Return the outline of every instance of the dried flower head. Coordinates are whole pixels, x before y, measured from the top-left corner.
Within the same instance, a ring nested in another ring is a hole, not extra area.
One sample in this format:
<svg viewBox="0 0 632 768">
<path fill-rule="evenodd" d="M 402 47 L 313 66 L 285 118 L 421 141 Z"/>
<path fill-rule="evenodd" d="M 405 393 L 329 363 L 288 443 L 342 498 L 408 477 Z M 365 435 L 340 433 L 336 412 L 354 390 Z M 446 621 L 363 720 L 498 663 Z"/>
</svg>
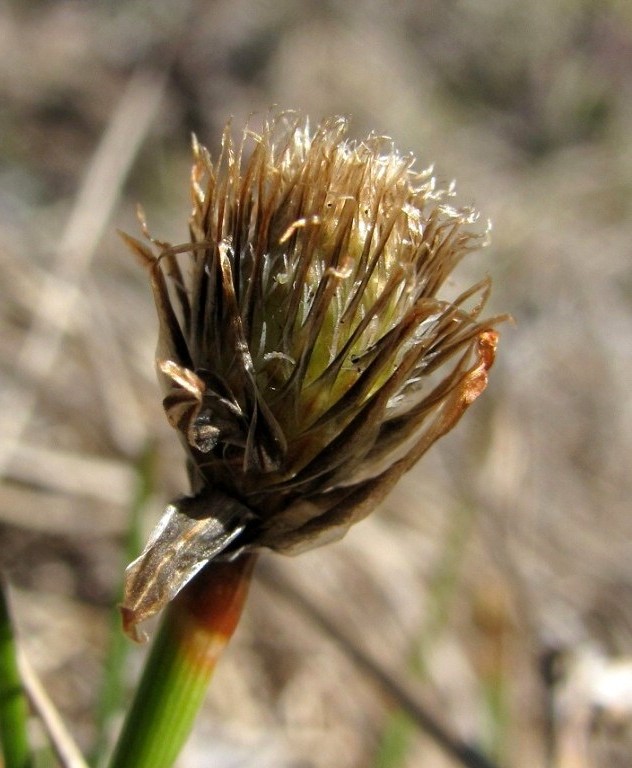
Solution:
<svg viewBox="0 0 632 768">
<path fill-rule="evenodd" d="M 188 456 L 193 495 L 170 505 L 142 556 L 130 566 L 124 612 L 129 628 L 161 607 L 212 557 L 261 546 L 293 553 L 341 536 L 352 524 L 366 515 L 437 438 L 449 431 L 485 387 L 496 344 L 495 321 L 478 319 L 490 288 L 485 279 L 452 301 L 438 297 L 443 283 L 464 255 L 480 245 L 486 234 L 474 231 L 475 212 L 449 204 L 454 191 L 437 189 L 431 171 L 415 171 L 412 157 L 399 155 L 388 140 L 374 135 L 361 142 L 348 141 L 345 119 L 329 119 L 311 133 L 307 121 L 285 114 L 269 119 L 259 136 L 247 129 L 237 144 L 227 126 L 217 161 L 195 140 L 189 244 L 175 247 L 149 238 L 155 249 L 126 238 L 149 269 L 160 325 L 157 359 L 167 417 L 179 433 Z"/>
</svg>

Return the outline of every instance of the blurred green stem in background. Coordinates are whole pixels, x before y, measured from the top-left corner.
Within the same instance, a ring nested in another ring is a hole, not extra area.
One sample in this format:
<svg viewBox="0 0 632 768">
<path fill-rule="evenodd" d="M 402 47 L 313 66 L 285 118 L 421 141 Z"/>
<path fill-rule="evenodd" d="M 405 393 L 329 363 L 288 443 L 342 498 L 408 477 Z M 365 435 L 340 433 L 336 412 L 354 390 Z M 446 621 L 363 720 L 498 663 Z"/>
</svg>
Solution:
<svg viewBox="0 0 632 768">
<path fill-rule="evenodd" d="M 4 768 L 32 768 L 33 762 L 29 746 L 27 729 L 29 708 L 19 673 L 16 646 L 4 584 L 0 580 L 0 739 L 4 761 Z"/>
<path fill-rule="evenodd" d="M 104 675 L 96 713 L 96 735 L 93 749 L 90 756 L 90 764 L 96 767 L 103 764 L 109 738 L 110 727 L 114 716 L 122 709 L 124 697 L 124 669 L 129 647 L 127 639 L 121 631 L 121 621 L 118 606 L 115 605 L 111 615 L 109 641 L 104 668 Z M 151 443 L 146 446 L 136 465 L 136 482 L 133 498 L 130 505 L 128 525 L 124 547 L 123 564 L 131 561 L 142 548 L 141 521 L 150 501 L 154 488 L 154 471 L 155 451 Z M 122 579 L 117 592 L 116 604 L 121 601 L 123 593 Z"/>
<path fill-rule="evenodd" d="M 409 715 L 399 708 L 389 718 L 383 730 L 374 763 L 374 768 L 399 768 L 406 765 L 406 760 L 409 750 L 411 740 L 415 733 L 415 726 Z"/>
<path fill-rule="evenodd" d="M 428 598 L 426 606 L 426 616 L 410 666 L 412 672 L 422 681 L 428 678 L 427 661 L 435 645 L 440 639 L 449 619 L 450 609 L 454 595 L 459 583 L 459 573 L 467 544 L 469 540 L 474 516 L 468 507 L 460 507 L 453 515 L 445 535 L 445 543 L 428 582 Z M 414 724 L 408 715 L 402 710 L 396 710 L 386 722 L 372 768 L 400 768 L 405 765 L 411 742 L 416 732 Z"/>
</svg>

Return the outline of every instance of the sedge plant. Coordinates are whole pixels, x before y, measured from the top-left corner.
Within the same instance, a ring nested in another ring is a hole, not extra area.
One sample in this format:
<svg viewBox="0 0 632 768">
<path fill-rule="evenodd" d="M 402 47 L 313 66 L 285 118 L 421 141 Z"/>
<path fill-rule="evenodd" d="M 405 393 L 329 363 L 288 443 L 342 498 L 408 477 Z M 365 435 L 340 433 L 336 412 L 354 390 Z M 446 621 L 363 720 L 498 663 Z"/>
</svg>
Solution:
<svg viewBox="0 0 632 768">
<path fill-rule="evenodd" d="M 486 387 L 496 348 L 498 318 L 481 318 L 491 285 L 486 278 L 452 299 L 442 296 L 445 281 L 463 257 L 486 242 L 486 229 L 478 227 L 476 211 L 454 205 L 454 189 L 440 189 L 431 170 L 417 171 L 412 157 L 399 154 L 388 139 L 372 135 L 361 141 L 349 141 L 347 120 L 329 119 L 311 131 L 307 120 L 290 113 L 269 116 L 259 133 L 248 127 L 237 141 L 228 125 L 216 159 L 194 138 L 189 241 L 175 246 L 151 237 L 141 213 L 144 241 L 123 235 L 148 273 L 160 323 L 156 362 L 167 419 L 178 433 L 185 452 L 191 493 L 169 504 L 142 553 L 127 569 L 122 613 L 125 632 L 140 640 L 139 623 L 167 608 L 110 768 L 167 768 L 172 765 L 191 728 L 218 657 L 238 622 L 257 554 L 263 547 L 291 555 L 341 537 L 351 525 L 366 516 L 437 439 L 449 431 Z"/>
<path fill-rule="evenodd" d="M 187 243 L 175 246 L 151 237 L 141 215 L 144 240 L 123 236 L 147 271 L 158 313 L 159 329 L 156 361 L 165 412 L 184 448 L 191 487 L 188 495 L 170 502 L 142 552 L 127 568 L 121 611 L 125 633 L 141 641 L 140 623 L 165 610 L 109 766 L 113 768 L 171 768 L 187 738 L 220 655 L 238 624 L 258 552 L 265 548 L 292 555 L 339 538 L 373 509 L 437 439 L 452 429 L 486 387 L 497 344 L 497 318 L 481 316 L 491 287 L 487 278 L 450 299 L 443 286 L 463 256 L 486 243 L 486 229 L 477 225 L 477 212 L 454 204 L 454 189 L 440 189 L 431 170 L 416 170 L 413 157 L 399 154 L 388 139 L 370 134 L 364 141 L 350 141 L 346 119 L 333 118 L 311 130 L 306 119 L 290 113 L 269 115 L 259 133 L 248 127 L 237 141 L 228 125 L 216 159 L 194 139 L 191 191 L 193 205 Z M 0 731 L 8 768 L 28 768 L 32 762 L 25 729 L 25 701 L 18 682 L 7 617 L 1 641 L 5 695 L 0 704 Z"/>
</svg>

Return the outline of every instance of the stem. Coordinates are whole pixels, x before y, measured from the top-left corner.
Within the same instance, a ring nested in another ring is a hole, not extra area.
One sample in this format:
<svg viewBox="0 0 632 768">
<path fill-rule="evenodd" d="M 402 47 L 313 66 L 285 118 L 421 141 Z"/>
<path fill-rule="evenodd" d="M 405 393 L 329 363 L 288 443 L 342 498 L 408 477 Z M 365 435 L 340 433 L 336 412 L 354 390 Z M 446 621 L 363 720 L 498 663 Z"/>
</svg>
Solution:
<svg viewBox="0 0 632 768">
<path fill-rule="evenodd" d="M 168 607 L 143 672 L 141 680 L 110 764 L 110 768 L 171 768 L 190 732 L 220 654 L 230 638 L 240 618 L 256 557 L 252 555 L 244 555 L 232 562 L 210 563 L 184 588 Z"/>
<path fill-rule="evenodd" d="M 125 686 L 123 682 L 125 664 L 130 646 L 120 629 L 120 613 L 114 606 L 110 619 L 111 624 L 102 685 L 98 701 L 96 715 L 96 734 L 89 763 L 97 768 L 105 764 L 104 758 L 108 745 L 108 739 L 113 718 L 123 707 Z M 151 496 L 153 485 L 154 450 L 152 444 L 148 444 L 138 462 L 136 468 L 136 485 L 133 499 L 130 505 L 125 542 L 125 562 L 131 561 L 142 546 L 140 538 L 140 521 Z M 123 582 L 121 581 L 118 598 L 123 599 Z"/>
<path fill-rule="evenodd" d="M 0 583 L 0 742 L 6 768 L 31 768 L 32 762 L 27 733 L 28 705 L 18 667 L 16 647 L 8 605 L 2 583 Z"/>
<path fill-rule="evenodd" d="M 44 766 L 53 765 L 65 768 L 88 768 L 82 754 L 68 730 L 61 716 L 50 699 L 37 675 L 24 655 L 18 654 L 19 668 L 24 689 L 32 710 L 41 723 L 50 745 L 51 751 L 45 750 L 42 757 L 38 754 L 33 760 L 33 766 Z"/>
</svg>

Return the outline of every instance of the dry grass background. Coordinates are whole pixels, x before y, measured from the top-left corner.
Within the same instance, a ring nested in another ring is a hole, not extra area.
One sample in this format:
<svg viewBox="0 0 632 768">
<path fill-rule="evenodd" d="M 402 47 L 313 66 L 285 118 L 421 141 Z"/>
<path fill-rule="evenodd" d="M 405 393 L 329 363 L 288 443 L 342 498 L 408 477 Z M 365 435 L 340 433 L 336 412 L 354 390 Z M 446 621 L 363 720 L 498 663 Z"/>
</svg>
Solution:
<svg viewBox="0 0 632 768">
<path fill-rule="evenodd" d="M 152 359 L 157 322 L 144 276 L 117 239 L 115 228 L 136 232 L 135 202 L 143 201 L 153 233 L 176 242 L 185 240 L 190 131 L 216 150 L 222 124 L 232 114 L 238 127 L 251 112 L 276 104 L 312 115 L 349 114 L 357 137 L 372 129 L 391 135 L 402 150 L 414 150 L 422 167 L 434 161 L 440 178 L 457 178 L 460 200 L 476 204 L 494 223 L 492 246 L 463 267 L 462 277 L 489 272 L 496 282 L 492 310 L 512 312 L 517 323 L 505 326 L 489 389 L 451 436 L 441 441 L 378 511 L 339 544 L 292 560 L 266 555 L 266 578 L 255 584 L 243 624 L 221 664 L 198 730 L 179 765 L 272 768 L 441 768 L 455 765 L 423 734 L 412 729 L 403 760 L 380 757 L 396 706 L 336 642 L 303 612 L 301 594 L 384 666 L 405 678 L 456 733 L 483 744 L 507 768 L 626 766 L 632 764 L 625 681 L 632 650 L 632 471 L 632 245 L 632 6 L 623 0 L 526 0 L 310 1 L 105 2 L 1 0 L 0 9 L 0 350 L 2 410 L 0 414 L 0 563 L 13 585 L 16 615 L 27 652 L 80 743 L 89 744 L 94 706 L 139 456 L 148 440 L 155 441 L 155 487 L 147 529 L 165 501 L 186 489 L 179 447 L 161 412 Z M 300 596 L 288 601 L 277 584 L 292 584 Z M 130 681 L 140 665 L 140 651 L 131 653 Z"/>
</svg>

